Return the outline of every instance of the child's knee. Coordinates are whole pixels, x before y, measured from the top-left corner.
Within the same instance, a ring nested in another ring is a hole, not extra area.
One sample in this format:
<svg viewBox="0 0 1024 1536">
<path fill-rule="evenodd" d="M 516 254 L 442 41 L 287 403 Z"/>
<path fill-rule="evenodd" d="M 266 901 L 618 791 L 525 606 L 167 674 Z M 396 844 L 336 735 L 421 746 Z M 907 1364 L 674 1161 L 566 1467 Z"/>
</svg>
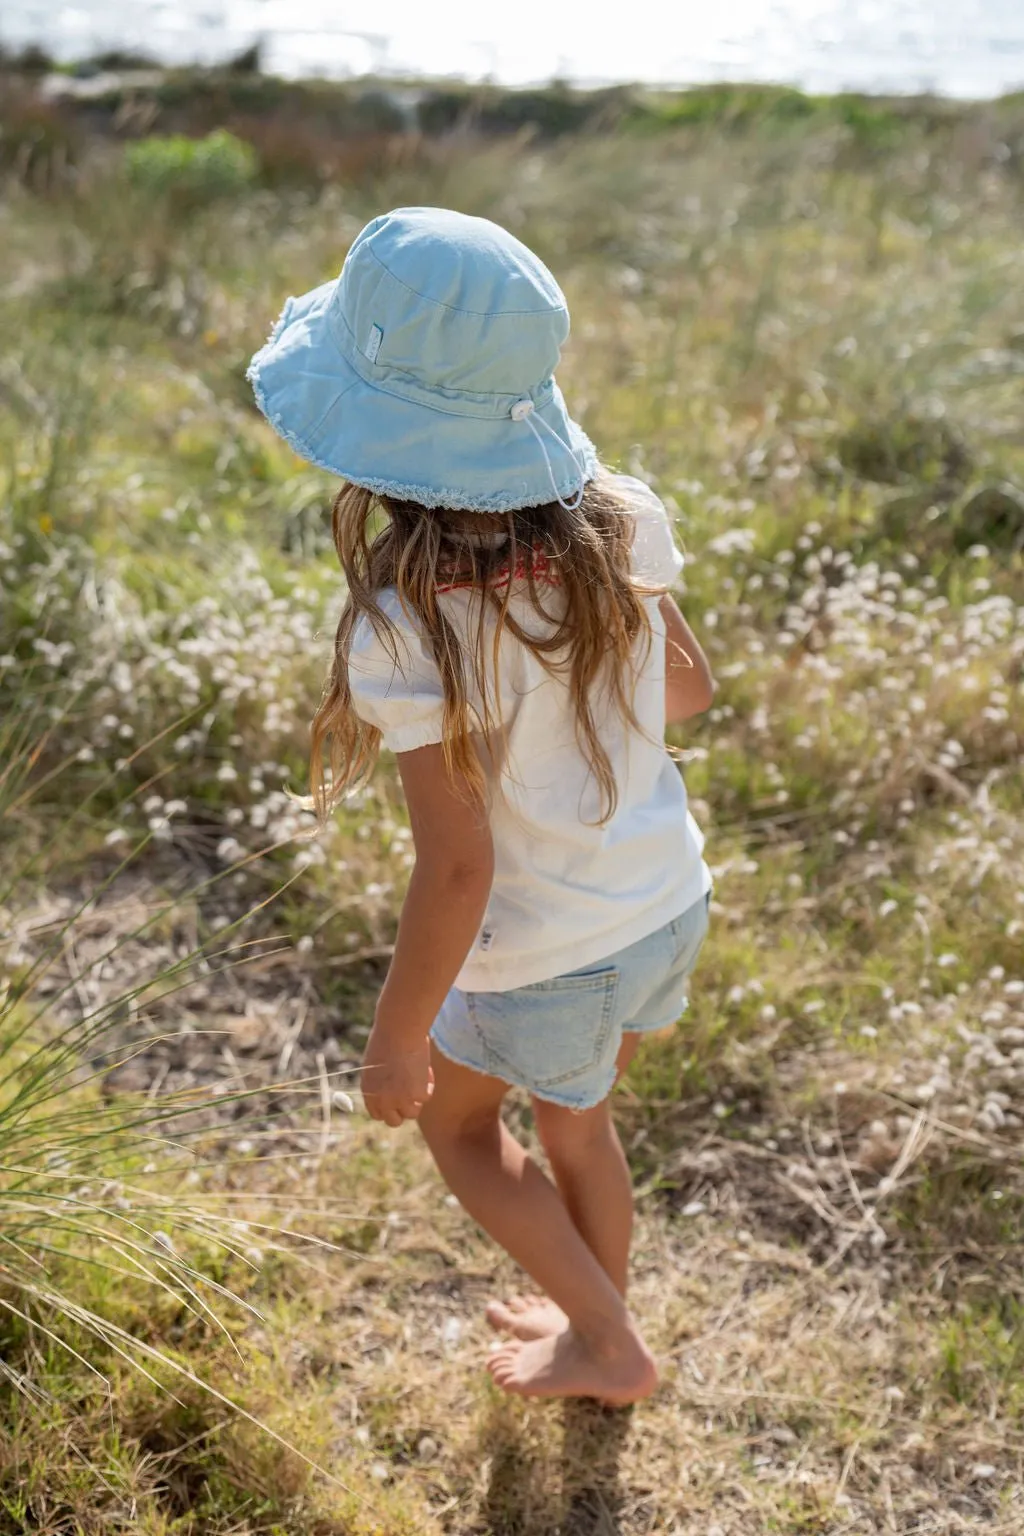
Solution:
<svg viewBox="0 0 1024 1536">
<path fill-rule="evenodd" d="M 420 1128 L 431 1150 L 436 1150 L 439 1145 L 478 1144 L 489 1140 L 497 1134 L 500 1116 L 500 1106 L 485 1105 L 466 1109 L 440 1103 L 435 1096 L 425 1104 L 419 1119 Z"/>
<path fill-rule="evenodd" d="M 611 1125 L 609 1101 L 605 1100 L 590 1109 L 579 1111 L 534 1098 L 533 1109 L 537 1133 L 551 1161 L 569 1163 L 584 1159 L 593 1143 L 606 1137 Z"/>
</svg>

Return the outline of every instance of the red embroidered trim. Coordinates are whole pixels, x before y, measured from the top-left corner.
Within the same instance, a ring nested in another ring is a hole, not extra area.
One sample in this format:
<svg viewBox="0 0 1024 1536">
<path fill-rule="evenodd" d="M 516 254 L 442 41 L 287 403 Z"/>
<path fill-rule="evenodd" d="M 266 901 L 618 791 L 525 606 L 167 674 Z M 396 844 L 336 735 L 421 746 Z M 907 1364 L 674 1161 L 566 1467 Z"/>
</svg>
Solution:
<svg viewBox="0 0 1024 1536">
<path fill-rule="evenodd" d="M 555 588 L 562 584 L 557 568 L 546 553 L 535 549 L 532 553 L 532 577 L 536 584 Z M 518 555 L 514 569 L 505 564 L 490 579 L 490 584 L 497 586 L 506 585 L 512 582 L 525 582 L 528 578 L 528 554 L 524 551 Z M 461 580 L 439 585 L 437 589 L 439 594 L 471 589 L 477 584 L 470 580 Z"/>
</svg>

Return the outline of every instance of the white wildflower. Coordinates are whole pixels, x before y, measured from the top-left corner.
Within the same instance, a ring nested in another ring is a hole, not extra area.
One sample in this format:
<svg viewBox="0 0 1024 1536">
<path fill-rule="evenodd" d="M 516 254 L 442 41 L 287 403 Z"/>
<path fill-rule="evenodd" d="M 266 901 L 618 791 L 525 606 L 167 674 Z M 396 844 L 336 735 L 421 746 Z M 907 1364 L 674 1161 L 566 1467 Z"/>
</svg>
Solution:
<svg viewBox="0 0 1024 1536">
<path fill-rule="evenodd" d="M 705 547 L 713 555 L 725 557 L 736 554 L 750 554 L 753 550 L 756 536 L 753 530 L 748 528 L 730 529 L 708 541 Z"/>
</svg>

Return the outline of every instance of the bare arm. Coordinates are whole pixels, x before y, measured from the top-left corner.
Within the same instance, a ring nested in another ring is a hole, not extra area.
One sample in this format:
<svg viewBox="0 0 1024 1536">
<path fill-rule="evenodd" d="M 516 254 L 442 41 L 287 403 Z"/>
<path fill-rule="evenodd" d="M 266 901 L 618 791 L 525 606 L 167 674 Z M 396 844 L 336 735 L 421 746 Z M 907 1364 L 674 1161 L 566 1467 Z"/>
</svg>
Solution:
<svg viewBox="0 0 1024 1536">
<path fill-rule="evenodd" d="M 706 656 L 674 599 L 667 594 L 660 599 L 660 611 L 666 625 L 666 724 L 678 724 L 708 709 L 713 699 L 715 685 Z"/>
<path fill-rule="evenodd" d="M 417 1116 L 431 1087 L 428 1032 L 479 931 L 493 880 L 493 849 L 487 816 L 471 798 L 464 783 L 455 783 L 448 774 L 439 744 L 398 755 L 398 763 L 408 805 L 417 859 L 402 912 L 393 958 L 376 1009 L 375 1021 L 363 1060 L 363 1094 L 370 1114 L 392 1126 Z"/>
</svg>

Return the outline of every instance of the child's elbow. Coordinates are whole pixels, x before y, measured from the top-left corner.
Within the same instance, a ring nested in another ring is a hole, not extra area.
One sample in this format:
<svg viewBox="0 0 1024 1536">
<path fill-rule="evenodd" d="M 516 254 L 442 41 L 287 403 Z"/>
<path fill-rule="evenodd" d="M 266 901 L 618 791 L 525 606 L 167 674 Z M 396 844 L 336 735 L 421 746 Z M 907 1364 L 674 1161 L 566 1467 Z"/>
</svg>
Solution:
<svg viewBox="0 0 1024 1536">
<path fill-rule="evenodd" d="M 711 673 L 707 672 L 697 680 L 696 684 L 692 710 L 693 715 L 701 714 L 710 709 L 713 702 L 716 690 L 716 685 Z"/>
<path fill-rule="evenodd" d="M 492 850 L 488 850 L 472 857 L 452 860 L 445 871 L 447 884 L 456 892 L 473 892 L 481 888 L 489 889 L 493 881 L 494 871 L 494 859 Z"/>
<path fill-rule="evenodd" d="M 685 685 L 674 690 L 670 688 L 666 702 L 667 723 L 671 725 L 679 724 L 706 712 L 712 705 L 715 693 L 715 682 L 709 673 L 696 677 L 687 677 Z"/>
<path fill-rule="evenodd" d="M 494 856 L 493 847 L 489 835 L 474 846 L 455 849 L 432 850 L 430 854 L 417 860 L 429 874 L 433 883 L 452 896 L 472 895 L 481 889 L 489 890 L 494 876 Z"/>
</svg>

